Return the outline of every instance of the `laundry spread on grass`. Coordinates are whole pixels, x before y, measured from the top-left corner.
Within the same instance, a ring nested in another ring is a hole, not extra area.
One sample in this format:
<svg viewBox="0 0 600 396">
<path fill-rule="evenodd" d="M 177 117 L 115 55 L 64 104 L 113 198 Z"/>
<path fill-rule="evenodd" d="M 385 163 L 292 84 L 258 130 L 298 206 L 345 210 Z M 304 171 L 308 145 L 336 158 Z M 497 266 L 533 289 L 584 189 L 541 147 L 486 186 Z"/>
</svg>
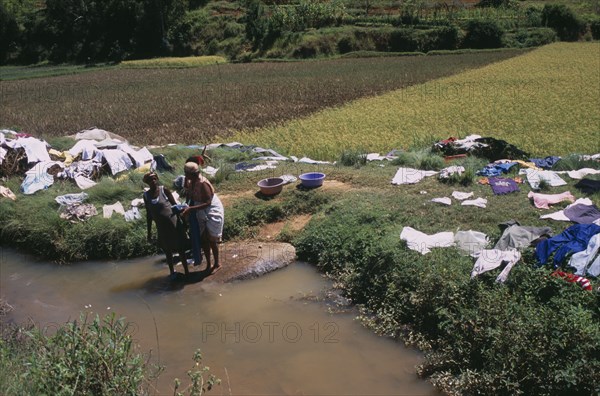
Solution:
<svg viewBox="0 0 600 396">
<path fill-rule="evenodd" d="M 448 206 L 444 211 L 465 210 L 459 206 L 475 206 L 483 209 L 510 194 L 521 194 L 519 183 L 526 179 L 531 188 L 527 196 L 536 208 L 547 210 L 552 206 L 567 206 L 553 213 L 543 214 L 540 218 L 573 223 L 555 236 L 551 227 L 524 226 L 513 220 L 500 225 L 501 235 L 492 248 L 490 237 L 479 231 L 439 231 L 429 235 L 410 227 L 404 227 L 400 235 L 409 249 L 425 254 L 436 248 L 455 248 L 473 257 L 474 261 L 471 277 L 475 278 L 489 272 L 497 271 L 496 281 L 505 282 L 512 269 L 520 260 L 525 249 L 535 249 L 535 257 L 540 266 L 550 263 L 557 268 L 571 268 L 576 274 L 556 275 L 587 289 L 583 276 L 598 277 L 600 273 L 600 211 L 590 198 L 578 198 L 569 191 L 554 193 L 542 193 L 538 191 L 541 187 L 559 187 L 568 184 L 561 176 L 579 181 L 574 185 L 578 193 L 590 195 L 600 192 L 600 166 L 595 168 L 588 162 L 580 169 L 554 171 L 555 166 L 563 161 L 558 155 L 532 159 L 529 154 L 502 140 L 472 135 L 462 139 L 452 137 L 434 144 L 431 151 L 443 155 L 446 162 L 457 161 L 440 170 L 418 169 L 404 166 L 397 169 L 391 183 L 396 186 L 416 184 L 431 176 L 438 175 L 441 182 L 451 184 L 466 175 L 477 174 L 484 177 L 478 181 L 491 187 L 494 197 L 477 197 L 475 192 L 454 191 L 448 196 L 422 199 Z M 91 128 L 75 134 L 72 148 L 64 151 L 53 149 L 47 142 L 29 135 L 7 130 L 0 130 L 0 176 L 23 176 L 20 192 L 25 196 L 50 188 L 58 180 L 70 180 L 81 190 L 93 189 L 103 177 L 111 177 L 117 182 L 128 179 L 131 172 L 145 173 L 150 170 L 174 171 L 163 154 L 153 154 L 148 147 L 139 148 L 131 145 L 122 137 L 97 128 Z M 285 156 L 271 149 L 233 142 L 185 147 L 201 150 L 211 149 L 236 150 L 245 159 L 233 165 L 236 172 L 252 172 L 275 169 L 283 161 L 334 166 L 335 162 L 317 160 L 306 157 Z M 72 222 L 84 221 L 98 214 L 98 209 L 92 204 L 85 202 L 90 194 L 83 192 L 60 195 L 55 198 L 60 217 Z M 109 219 L 117 216 L 129 221 L 141 220 L 142 198 L 137 198 L 129 203 L 114 201 L 101 207 L 102 217 Z M 392 150 L 386 154 L 372 153 L 362 155 L 366 161 L 393 161 L 401 154 L 401 150 Z M 486 159 L 490 162 L 482 169 L 467 169 L 462 161 L 472 156 Z M 8 187 L 0 186 L 0 196 L 13 200 L 18 198 Z M 220 170 L 207 165 L 201 171 L 214 178 Z M 600 161 L 600 154 L 580 156 L 582 161 Z M 287 184 L 297 180 L 294 175 L 283 175 Z M 183 186 L 183 175 L 174 180 L 175 185 Z M 180 198 L 173 192 L 177 202 Z"/>
</svg>

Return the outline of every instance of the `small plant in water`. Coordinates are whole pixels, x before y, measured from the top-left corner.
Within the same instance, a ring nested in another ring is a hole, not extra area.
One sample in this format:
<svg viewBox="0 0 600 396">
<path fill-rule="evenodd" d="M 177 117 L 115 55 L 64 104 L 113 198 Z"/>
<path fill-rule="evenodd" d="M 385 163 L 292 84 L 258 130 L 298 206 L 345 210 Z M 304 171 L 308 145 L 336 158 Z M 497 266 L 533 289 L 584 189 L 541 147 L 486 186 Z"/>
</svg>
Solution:
<svg viewBox="0 0 600 396">
<path fill-rule="evenodd" d="M 201 396 L 202 394 L 211 390 L 215 384 L 218 385 L 222 382 L 212 374 L 209 374 L 210 368 L 201 364 L 202 358 L 201 351 L 198 349 L 194 354 L 193 361 L 194 359 L 194 367 L 186 372 L 191 382 L 186 388 L 179 391 L 182 382 L 177 378 L 174 381 L 175 386 L 174 391 L 174 396 L 184 396 L 184 394 L 191 396 Z M 203 378 L 206 374 L 209 378 Z"/>
</svg>

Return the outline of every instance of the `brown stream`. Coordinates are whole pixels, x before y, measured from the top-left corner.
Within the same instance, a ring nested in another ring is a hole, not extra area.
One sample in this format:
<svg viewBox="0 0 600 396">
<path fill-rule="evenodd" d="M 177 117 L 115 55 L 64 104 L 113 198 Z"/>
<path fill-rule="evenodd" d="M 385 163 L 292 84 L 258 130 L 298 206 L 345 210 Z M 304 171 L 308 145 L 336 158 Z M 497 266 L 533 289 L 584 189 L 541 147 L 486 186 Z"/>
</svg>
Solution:
<svg viewBox="0 0 600 396">
<path fill-rule="evenodd" d="M 419 353 L 389 339 L 376 336 L 355 320 L 356 312 L 330 313 L 332 305 L 322 301 L 331 284 L 310 265 L 297 263 L 257 279 L 227 284 L 210 283 L 208 279 L 199 283 L 176 287 L 165 280 L 168 271 L 158 256 L 124 261 L 88 262 L 67 266 L 39 262 L 8 249 L 0 249 L 0 295 L 15 308 L 9 317 L 18 323 L 31 319 L 41 326 L 53 326 L 78 317 L 81 311 L 102 314 L 112 312 L 125 317 L 135 326 L 134 338 L 144 352 L 152 351 L 152 356 L 167 368 L 158 381 L 158 394 L 172 394 L 173 381 L 175 377 L 185 380 L 187 370 L 192 368 L 194 350 L 201 348 L 204 362 L 223 383 L 207 395 L 437 395 L 431 384 L 417 378 L 414 366 L 422 361 Z"/>
</svg>

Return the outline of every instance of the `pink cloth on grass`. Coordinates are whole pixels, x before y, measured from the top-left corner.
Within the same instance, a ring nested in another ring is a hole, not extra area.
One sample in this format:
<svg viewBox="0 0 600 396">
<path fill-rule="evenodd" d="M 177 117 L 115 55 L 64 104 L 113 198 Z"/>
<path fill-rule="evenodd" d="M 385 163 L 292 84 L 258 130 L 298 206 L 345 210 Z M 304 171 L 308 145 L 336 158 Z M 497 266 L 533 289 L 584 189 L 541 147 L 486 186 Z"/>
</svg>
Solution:
<svg viewBox="0 0 600 396">
<path fill-rule="evenodd" d="M 555 204 L 564 201 L 568 201 L 572 203 L 575 201 L 575 197 L 568 191 L 560 194 L 546 194 L 534 193 L 533 191 L 529 191 L 528 198 L 533 199 L 534 205 L 538 208 L 549 209 L 549 205 Z"/>
</svg>

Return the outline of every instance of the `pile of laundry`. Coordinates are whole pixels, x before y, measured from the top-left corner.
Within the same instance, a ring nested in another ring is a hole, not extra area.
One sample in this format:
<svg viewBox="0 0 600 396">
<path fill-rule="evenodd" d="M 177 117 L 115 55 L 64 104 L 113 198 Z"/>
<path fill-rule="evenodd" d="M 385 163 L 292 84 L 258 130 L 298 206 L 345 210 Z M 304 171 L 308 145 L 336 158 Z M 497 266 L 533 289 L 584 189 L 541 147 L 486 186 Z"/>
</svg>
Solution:
<svg viewBox="0 0 600 396">
<path fill-rule="evenodd" d="M 133 147 L 123 138 L 101 129 L 93 128 L 79 132 L 73 136 L 75 144 L 68 150 L 62 152 L 51 148 L 49 144 L 43 140 L 24 134 L 19 134 L 13 131 L 5 130 L 0 131 L 0 168 L 2 172 L 1 176 L 25 175 L 25 179 L 21 185 L 21 191 L 28 195 L 49 187 L 57 179 L 71 179 L 83 190 L 94 186 L 103 173 L 114 175 L 129 169 L 150 169 L 155 157 L 145 147 L 140 149 Z"/>
<path fill-rule="evenodd" d="M 85 221 L 91 217 L 99 214 L 96 208 L 93 204 L 83 203 L 88 197 L 87 193 L 83 192 L 81 193 L 60 195 L 54 199 L 59 205 L 59 209 L 60 217 L 74 223 L 81 221 Z M 122 215 L 126 221 L 134 221 L 142 218 L 139 208 L 143 206 L 143 198 L 135 198 L 129 205 L 130 207 L 126 210 L 121 202 L 118 201 L 111 205 L 104 205 L 102 209 L 103 217 L 109 219 L 114 213 Z"/>
<path fill-rule="evenodd" d="M 434 143 L 431 151 L 439 153 L 445 156 L 454 156 L 467 154 L 482 158 L 487 158 L 490 162 L 502 159 L 509 159 L 520 160 L 528 158 L 529 154 L 513 145 L 501 140 L 490 137 L 483 137 L 479 135 L 470 135 L 462 139 L 453 137 Z"/>
<path fill-rule="evenodd" d="M 69 137 L 73 139 L 73 146 L 65 151 L 55 150 L 45 141 L 24 133 L 19 133 L 9 130 L 0 130 L 0 177 L 24 176 L 20 189 L 23 194 L 30 195 L 49 187 L 57 180 L 71 180 L 82 190 L 86 190 L 96 185 L 102 176 L 112 176 L 119 180 L 125 171 L 134 170 L 144 173 L 150 170 L 170 171 L 174 170 L 162 154 L 153 155 L 146 147 L 139 148 L 131 145 L 122 136 L 97 128 L 90 128 L 79 132 Z M 284 156 L 271 149 L 245 145 L 237 142 L 224 144 L 194 145 L 185 147 L 205 152 L 219 148 L 247 153 L 249 160 L 235 165 L 236 172 L 255 171 L 275 168 L 280 161 L 290 161 L 311 164 L 332 164 L 327 161 L 317 161 L 306 157 Z M 92 204 L 83 202 L 89 197 L 85 192 L 77 194 L 68 194 L 59 196 L 55 199 L 59 206 L 60 217 L 72 222 L 84 221 L 98 214 L 98 209 Z M 142 218 L 138 208 L 144 204 L 140 198 L 130 203 L 115 202 L 102 208 L 103 217 L 109 218 L 115 213 L 122 215 L 127 222 Z M 16 196 L 8 187 L 0 186 L 0 196 L 16 201 Z M 201 170 L 206 174 L 214 177 L 219 169 L 207 166 Z"/>
</svg>

